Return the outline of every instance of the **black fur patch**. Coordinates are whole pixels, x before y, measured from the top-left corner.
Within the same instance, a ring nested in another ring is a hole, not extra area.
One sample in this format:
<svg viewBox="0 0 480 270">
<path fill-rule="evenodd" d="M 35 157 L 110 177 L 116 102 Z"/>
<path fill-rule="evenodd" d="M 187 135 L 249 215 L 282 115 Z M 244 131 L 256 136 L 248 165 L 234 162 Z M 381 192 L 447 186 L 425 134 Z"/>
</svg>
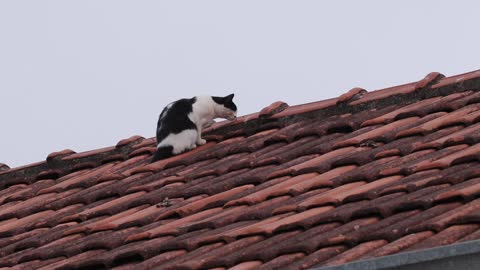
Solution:
<svg viewBox="0 0 480 270">
<path fill-rule="evenodd" d="M 163 159 L 173 156 L 173 146 L 165 146 L 158 148 L 156 152 L 153 157 L 152 156 L 151 162 L 154 162 Z"/>
<path fill-rule="evenodd" d="M 216 103 L 224 105 L 225 107 L 230 109 L 231 110 L 236 112 L 237 110 L 237 108 L 234 102 L 233 101 L 234 94 L 231 94 L 225 97 L 218 97 L 212 96 L 212 98 Z"/>
<path fill-rule="evenodd" d="M 159 117 L 157 125 L 157 131 L 156 135 L 157 143 L 161 142 L 164 138 L 165 139 L 170 133 L 177 134 L 184 130 L 191 129 L 196 129 L 196 125 L 188 118 L 188 114 L 190 114 L 193 110 L 192 106 L 195 102 L 197 98 L 192 98 L 190 99 L 181 99 L 173 103 L 170 108 L 166 111 L 168 106 L 163 110 Z"/>
</svg>

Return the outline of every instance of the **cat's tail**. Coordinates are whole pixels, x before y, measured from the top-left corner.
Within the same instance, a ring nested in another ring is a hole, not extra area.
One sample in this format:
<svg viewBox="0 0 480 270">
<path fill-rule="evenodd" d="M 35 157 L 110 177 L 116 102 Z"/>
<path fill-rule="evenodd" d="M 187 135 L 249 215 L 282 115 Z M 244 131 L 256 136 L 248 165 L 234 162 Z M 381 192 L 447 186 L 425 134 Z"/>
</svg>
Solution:
<svg viewBox="0 0 480 270">
<path fill-rule="evenodd" d="M 172 156 L 173 156 L 173 146 L 162 146 L 158 148 L 157 149 L 157 150 L 153 157 L 152 156 L 151 162 L 154 162 L 159 160 L 168 158 Z"/>
</svg>

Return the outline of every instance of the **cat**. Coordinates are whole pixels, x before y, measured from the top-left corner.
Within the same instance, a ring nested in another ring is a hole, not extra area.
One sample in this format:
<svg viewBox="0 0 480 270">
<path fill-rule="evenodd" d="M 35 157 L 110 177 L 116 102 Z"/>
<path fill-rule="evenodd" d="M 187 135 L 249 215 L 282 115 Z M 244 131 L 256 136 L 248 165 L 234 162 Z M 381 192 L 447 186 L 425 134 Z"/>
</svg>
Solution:
<svg viewBox="0 0 480 270">
<path fill-rule="evenodd" d="M 171 103 L 166 106 L 161 113 L 158 120 L 156 136 L 157 144 L 157 150 L 151 161 L 152 162 L 170 157 L 195 148 L 206 143 L 206 140 L 202 139 L 201 134 L 203 129 L 215 123 L 214 118 L 224 118 L 230 120 L 236 119 L 237 107 L 233 101 L 234 93 L 224 97 L 208 96 L 198 96 L 188 99 L 181 99 Z"/>
</svg>

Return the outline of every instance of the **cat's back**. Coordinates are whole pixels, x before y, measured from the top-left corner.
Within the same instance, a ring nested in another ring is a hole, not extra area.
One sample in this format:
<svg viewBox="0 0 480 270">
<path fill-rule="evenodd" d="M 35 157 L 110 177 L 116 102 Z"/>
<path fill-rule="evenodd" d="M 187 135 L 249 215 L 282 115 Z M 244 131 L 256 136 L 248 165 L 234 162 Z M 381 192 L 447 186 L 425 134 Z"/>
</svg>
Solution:
<svg viewBox="0 0 480 270">
<path fill-rule="evenodd" d="M 174 119 L 178 119 L 179 117 L 186 116 L 190 113 L 192 112 L 193 105 L 195 102 L 196 98 L 192 98 L 190 99 L 181 99 L 171 103 L 165 107 L 161 113 L 159 118 L 159 122 L 163 120 Z"/>
<path fill-rule="evenodd" d="M 159 142 L 161 140 L 171 133 L 178 133 L 186 129 L 192 129 L 196 128 L 194 124 L 189 120 L 188 116 L 193 110 L 193 105 L 196 101 L 196 97 L 188 99 L 181 99 L 167 105 L 164 109 L 160 115 L 157 127 L 157 138 Z"/>
</svg>

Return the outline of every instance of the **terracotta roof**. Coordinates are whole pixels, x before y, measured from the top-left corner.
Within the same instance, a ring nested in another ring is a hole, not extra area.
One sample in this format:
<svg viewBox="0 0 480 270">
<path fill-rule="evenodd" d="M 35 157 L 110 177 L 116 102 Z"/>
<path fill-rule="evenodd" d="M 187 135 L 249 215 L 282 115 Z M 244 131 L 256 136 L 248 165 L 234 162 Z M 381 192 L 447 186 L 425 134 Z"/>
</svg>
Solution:
<svg viewBox="0 0 480 270">
<path fill-rule="evenodd" d="M 336 265 L 357 260 L 434 247 L 480 238 L 480 70 L 447 78 L 438 73 L 431 73 L 420 81 L 372 92 L 357 87 L 337 98 L 296 106 L 276 102 L 257 113 L 241 117 L 234 121 L 217 123 L 206 132 L 209 143 L 184 154 L 148 165 L 149 157 L 155 150 L 154 140 L 137 136 L 121 141 L 115 146 L 82 153 L 66 150 L 50 154 L 44 161 L 13 169 L 0 163 L 0 266 L 9 269 L 151 269 L 300 269 L 316 266 Z"/>
</svg>

